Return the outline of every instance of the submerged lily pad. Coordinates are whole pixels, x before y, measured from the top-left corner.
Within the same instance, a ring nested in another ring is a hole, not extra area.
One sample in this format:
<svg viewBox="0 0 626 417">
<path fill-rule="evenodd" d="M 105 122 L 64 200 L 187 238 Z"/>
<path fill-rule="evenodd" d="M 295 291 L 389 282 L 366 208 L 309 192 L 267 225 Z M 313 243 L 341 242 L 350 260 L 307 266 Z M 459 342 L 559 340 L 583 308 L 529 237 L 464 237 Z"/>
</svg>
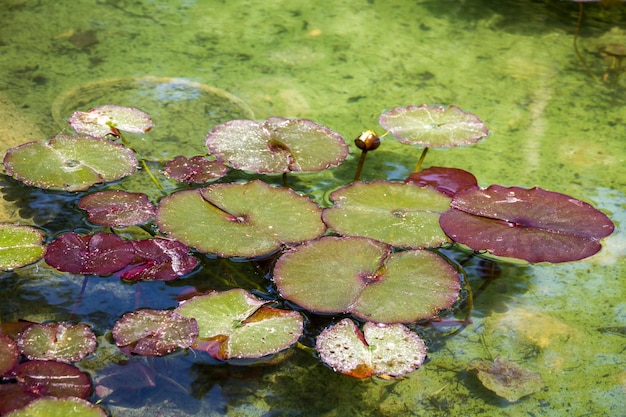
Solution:
<svg viewBox="0 0 626 417">
<path fill-rule="evenodd" d="M 76 362 L 94 351 L 96 346 L 96 338 L 90 327 L 85 324 L 72 324 L 61 322 L 56 323 L 34 324 L 27 328 L 18 338 L 18 344 L 22 354 L 30 359 L 53 360 L 64 362 Z"/>
<path fill-rule="evenodd" d="M 45 248 L 42 244 L 45 235 L 38 229 L 28 226 L 22 226 L 6 223 L 0 223 L 0 270 L 8 271 L 19 267 L 33 263 L 42 258 L 45 252 Z"/>
<path fill-rule="evenodd" d="M 234 289 L 223 292 L 213 292 L 206 295 L 197 296 L 183 302 L 175 311 L 184 316 L 196 318 L 200 329 L 196 347 L 206 351 L 212 356 L 219 359 L 248 358 L 258 358 L 284 350 L 296 342 L 303 332 L 303 318 L 298 312 L 265 307 L 266 301 L 260 300 L 243 289 Z"/>
<path fill-rule="evenodd" d="M 141 193 L 132 193 L 119 190 L 108 190 L 94 193 L 81 198 L 77 206 L 86 211 L 91 222 L 98 225 L 113 227 L 122 227 L 140 224 L 145 222 L 155 215 L 156 209 L 145 194 Z"/>
<path fill-rule="evenodd" d="M 271 117 L 260 123 L 250 120 L 234 120 L 217 126 L 207 135 L 206 144 L 210 152 L 236 169 L 252 171 L 259 173 L 281 173 L 293 171 L 302 172 L 320 171 L 343 162 L 348 154 L 348 148 L 342 136 L 328 128 L 305 119 L 294 120 L 277 117 Z"/>
<path fill-rule="evenodd" d="M 133 246 L 135 255 L 133 261 L 124 269 L 116 272 L 117 275 L 126 280 L 157 280 L 166 281 L 175 279 L 184 275 L 192 271 L 198 263 L 197 258 L 190 254 L 187 246 L 175 240 L 169 239 L 146 239 L 131 242 Z"/>
<path fill-rule="evenodd" d="M 36 400 L 30 403 L 24 408 L 6 414 L 6 417 L 106 417 L 107 415 L 103 409 L 80 398 L 71 397 L 67 398 L 44 397 Z"/>
<path fill-rule="evenodd" d="M 453 147 L 461 145 L 475 143 L 488 135 L 488 127 L 476 116 L 462 110 L 458 107 L 453 105 L 448 107 L 433 105 L 424 105 L 418 106 L 413 105 L 406 107 L 397 107 L 379 116 L 379 122 L 382 127 L 390 131 L 399 142 L 411 145 L 420 145 L 426 147 Z"/>
<path fill-rule="evenodd" d="M 375 375 L 397 377 L 410 373 L 422 365 L 426 357 L 427 348 L 419 336 L 401 324 L 385 324 L 366 322 L 362 332 L 351 319 L 343 319 L 338 323 L 324 330 L 316 339 L 316 347 L 323 362 L 330 366 L 336 371 L 357 378 L 366 378 Z"/>
<path fill-rule="evenodd" d="M 131 353 L 153 356 L 161 356 L 169 353 L 179 348 L 186 348 L 192 346 L 198 335 L 198 325 L 195 319 L 184 317 L 172 310 L 151 310 L 147 309 L 125 314 L 114 326 L 112 332 L 116 343 L 119 347 L 123 347 Z"/>
<path fill-rule="evenodd" d="M 516 402 L 521 398 L 539 391 L 545 386 L 540 374 L 521 367 L 512 361 L 497 357 L 493 362 L 490 361 L 478 360 L 471 363 L 468 369 L 477 371 L 479 379 L 484 386 L 510 402 Z"/>
<path fill-rule="evenodd" d="M 459 297 L 460 281 L 457 273 L 448 262 L 433 252 L 422 250 L 411 250 L 400 252 L 392 252 L 392 246 L 373 240 L 360 237 L 334 237 L 328 236 L 295 247 L 281 256 L 276 263 L 274 271 L 274 280 L 281 296 L 311 311 L 325 313 L 351 313 L 360 318 L 381 323 L 405 323 L 435 317 L 441 309 L 449 308 Z"/>
<path fill-rule="evenodd" d="M 77 133 L 101 138 L 109 134 L 119 137 L 119 131 L 134 133 L 144 133 L 149 131 L 152 127 L 152 120 L 147 114 L 135 108 L 112 105 L 104 105 L 85 112 L 75 111 L 69 119 L 69 123 Z"/>
<path fill-rule="evenodd" d="M 28 185 L 48 189 L 62 189 L 68 191 L 83 191 L 96 184 L 113 181 L 134 173 L 137 166 L 137 160 L 133 151 L 126 147 L 108 140 L 95 138 L 87 136 L 74 136 L 58 135 L 45 142 L 29 142 L 8 150 L 4 158 L 4 166 L 8 174 L 14 178 Z"/>
<path fill-rule="evenodd" d="M 470 189 L 455 195 L 451 203 L 452 209 L 442 215 L 440 221 L 443 230 L 455 241 L 466 245 L 475 250 L 485 250 L 495 255 L 526 260 L 533 263 L 540 262 L 550 262 L 554 263 L 578 260 L 591 256 L 601 249 L 600 239 L 613 233 L 614 225 L 606 215 L 586 203 L 566 195 L 537 188 L 529 189 L 493 185 L 485 189 Z"/>
<path fill-rule="evenodd" d="M 165 174 L 169 177 L 179 182 L 202 183 L 213 181 L 222 177 L 228 172 L 228 168 L 220 162 L 215 160 L 209 160 L 201 156 L 197 156 L 189 158 L 184 156 L 179 156 L 166 163 L 165 168 Z"/>
<path fill-rule="evenodd" d="M 362 236 L 382 241 L 397 247 L 407 247 L 414 248 L 437 247 L 449 240 L 439 225 L 439 215 L 449 209 L 450 199 L 430 188 L 416 186 L 412 184 L 397 183 L 384 181 L 375 181 L 368 183 L 356 182 L 333 192 L 330 197 L 334 202 L 334 206 L 323 211 L 323 221 L 341 235 Z"/>
<path fill-rule="evenodd" d="M 272 187 L 259 180 L 247 183 L 216 184 L 200 189 L 180 191 L 161 200 L 157 210 L 156 220 L 160 229 L 174 238 L 205 253 L 213 253 L 223 257 L 252 257 L 264 255 L 275 251 L 282 243 L 305 241 L 319 236 L 327 229 L 321 219 L 321 208 L 308 198 L 297 194 L 290 189 Z"/>
</svg>

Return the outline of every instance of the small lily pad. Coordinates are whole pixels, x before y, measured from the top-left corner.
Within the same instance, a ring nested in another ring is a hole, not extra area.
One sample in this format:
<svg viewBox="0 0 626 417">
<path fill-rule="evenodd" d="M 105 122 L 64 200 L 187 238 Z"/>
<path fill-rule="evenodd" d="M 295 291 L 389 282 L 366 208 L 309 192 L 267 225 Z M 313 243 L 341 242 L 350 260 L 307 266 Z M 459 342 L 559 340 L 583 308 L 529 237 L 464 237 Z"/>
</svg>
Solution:
<svg viewBox="0 0 626 417">
<path fill-rule="evenodd" d="M 153 356 L 161 356 L 169 353 L 179 348 L 186 348 L 192 345 L 198 336 L 198 325 L 195 319 L 184 317 L 171 310 L 154 310 L 146 309 L 125 314 L 114 326 L 112 331 L 116 344 L 134 354 Z"/>
<path fill-rule="evenodd" d="M 107 415 L 103 409 L 80 398 L 75 398 L 71 397 L 67 398 L 44 397 L 36 400 L 30 403 L 24 408 L 6 414 L 6 417 L 106 417 Z"/>
<path fill-rule="evenodd" d="M 509 402 L 516 402 L 521 398 L 539 391 L 545 386 L 539 373 L 523 368 L 511 361 L 497 357 L 494 361 L 477 360 L 471 363 L 468 369 L 477 371 L 478 377 L 484 386 Z"/>
<path fill-rule="evenodd" d="M 147 114 L 135 108 L 112 105 L 104 105 L 85 112 L 75 111 L 70 118 L 69 123 L 77 133 L 89 135 L 95 137 L 101 138 L 109 134 L 119 137 L 119 131 L 134 133 L 144 133 L 149 131 L 152 127 L 152 120 Z"/>
<path fill-rule="evenodd" d="M 169 177 L 179 182 L 196 183 L 200 184 L 216 180 L 224 176 L 228 172 L 228 168 L 221 162 L 214 160 L 209 160 L 201 156 L 195 156 L 190 158 L 183 156 L 179 156 L 166 163 L 165 168 L 165 174 Z"/>
<path fill-rule="evenodd" d="M 449 197 L 453 197 L 457 193 L 469 188 L 477 188 L 478 184 L 475 176 L 469 172 L 458 168 L 441 167 L 433 166 L 409 175 L 405 182 L 412 183 L 421 186 L 427 186 L 433 188 Z"/>
<path fill-rule="evenodd" d="M 133 151 L 126 147 L 108 140 L 95 138 L 87 136 L 74 136 L 58 135 L 45 142 L 29 142 L 8 150 L 4 158 L 4 166 L 8 174 L 14 178 L 28 185 L 48 189 L 60 189 L 68 191 L 83 191 L 96 184 L 113 181 L 134 173 L 137 166 L 137 160 Z"/>
<path fill-rule="evenodd" d="M 9 337 L 1 333 L 0 334 L 0 375 L 6 373 L 18 363 L 19 355 L 18 347 L 16 343 Z"/>
<path fill-rule="evenodd" d="M 323 362 L 330 366 L 336 371 L 357 378 L 365 378 L 376 375 L 381 376 L 398 377 L 410 373 L 422 365 L 426 357 L 427 348 L 419 336 L 401 324 L 385 324 L 366 322 L 362 332 L 351 319 L 343 319 L 338 323 L 324 330 L 316 339 L 316 347 Z"/>
<path fill-rule="evenodd" d="M 45 235 L 38 229 L 28 226 L 23 226 L 6 223 L 0 223 L 0 270 L 8 271 L 33 263 L 42 258 L 45 252 L 45 248 L 42 243 Z"/>
<path fill-rule="evenodd" d="M 406 323 L 435 317 L 441 309 L 449 308 L 459 297 L 460 281 L 458 274 L 447 261 L 433 252 L 422 250 L 409 250 L 401 252 L 392 252 L 392 246 L 373 240 L 360 237 L 337 237 L 327 236 L 298 246 L 284 253 L 275 264 L 274 280 L 281 296 L 313 312 L 326 313 L 351 313 L 363 319 L 382 323 Z"/>
<path fill-rule="evenodd" d="M 63 322 L 58 323 L 34 324 L 27 328 L 18 338 L 18 345 L 22 354 L 30 359 L 53 360 L 64 362 L 74 362 L 78 361 L 95 350 L 96 344 L 96 338 L 90 327 L 85 324 L 77 324 L 75 325 Z"/>
<path fill-rule="evenodd" d="M 175 279 L 184 275 L 190 272 L 197 266 L 198 262 L 197 258 L 190 254 L 187 246 L 175 240 L 169 239 L 145 239 L 147 240 L 131 241 L 135 254 L 133 261 L 125 268 L 115 273 L 125 280 L 156 280 L 167 281 Z"/>
<path fill-rule="evenodd" d="M 157 209 L 156 221 L 160 229 L 174 238 L 205 253 L 213 253 L 223 257 L 252 257 L 264 255 L 275 251 L 282 243 L 305 241 L 319 236 L 327 229 L 321 219 L 321 208 L 308 198 L 297 194 L 291 189 L 272 187 L 261 181 L 256 180 L 248 183 L 216 184 L 200 189 L 180 191 L 162 199 Z"/>
<path fill-rule="evenodd" d="M 145 222 L 155 215 L 156 209 L 145 194 L 141 193 L 132 193 L 119 190 L 108 190 L 94 193 L 86 196 L 79 200 L 78 207 L 86 211 L 88 215 L 89 221 L 97 225 L 112 227 L 122 227 L 140 224 Z"/>
<path fill-rule="evenodd" d="M 294 311 L 282 310 L 268 307 L 264 307 L 265 301 L 258 299 L 243 289 L 234 289 L 223 292 L 213 292 L 206 295 L 197 296 L 183 302 L 176 310 L 180 315 L 196 318 L 200 329 L 196 347 L 205 350 L 212 356 L 219 359 L 248 358 L 259 358 L 282 351 L 296 342 L 303 333 L 303 320 L 301 315 Z"/>
<path fill-rule="evenodd" d="M 348 154 L 348 147 L 341 135 L 328 128 L 305 119 L 287 119 L 279 117 L 272 117 L 260 123 L 250 120 L 234 120 L 217 126 L 207 135 L 206 144 L 210 153 L 227 162 L 233 168 L 263 173 L 305 172 L 320 171 L 343 162 Z"/>
<path fill-rule="evenodd" d="M 454 241 L 464 244 L 474 250 L 485 250 L 495 255 L 526 260 L 532 263 L 543 262 L 555 263 L 573 261 L 589 257 L 601 249 L 600 239 L 613 233 L 614 225 L 608 217 L 587 203 L 566 195 L 537 188 L 529 189 L 493 185 L 485 189 L 469 189 L 455 195 L 451 203 L 452 208 L 441 216 L 440 223 L 443 229 Z"/>
<path fill-rule="evenodd" d="M 424 105 L 418 106 L 413 105 L 406 107 L 398 107 L 380 115 L 379 122 L 382 127 L 390 131 L 399 142 L 411 145 L 420 145 L 426 147 L 452 147 L 475 143 L 488 135 L 488 128 L 478 117 L 453 105 L 447 107 L 434 105 Z"/>
<path fill-rule="evenodd" d="M 334 202 L 334 206 L 323 211 L 323 219 L 327 225 L 341 235 L 362 236 L 379 240 L 397 247 L 423 248 L 428 247 L 437 247 L 449 240 L 439 225 L 439 215 L 450 208 L 450 198 L 430 188 L 409 184 L 381 181 L 375 181 L 368 183 L 356 182 L 333 192 L 330 197 Z"/>
</svg>

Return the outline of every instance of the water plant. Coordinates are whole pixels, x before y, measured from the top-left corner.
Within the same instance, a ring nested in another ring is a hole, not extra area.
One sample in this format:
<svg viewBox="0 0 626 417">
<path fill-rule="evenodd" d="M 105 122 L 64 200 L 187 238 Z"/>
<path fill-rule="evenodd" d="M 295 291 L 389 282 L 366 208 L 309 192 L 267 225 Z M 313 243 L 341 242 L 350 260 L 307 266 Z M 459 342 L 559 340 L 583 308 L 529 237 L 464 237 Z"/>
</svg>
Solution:
<svg viewBox="0 0 626 417">
<path fill-rule="evenodd" d="M 170 281 L 183 279 L 228 257 L 256 265 L 266 278 L 266 285 L 249 289 L 231 282 L 189 295 L 181 294 L 178 304 L 165 309 L 141 308 L 114 318 L 113 329 L 96 329 L 96 334 L 109 333 L 122 354 L 133 356 L 163 356 L 190 349 L 220 363 L 275 363 L 293 346 L 318 352 L 320 359 L 334 370 L 356 378 L 394 378 L 409 374 L 424 364 L 429 343 L 422 339 L 425 326 L 465 310 L 466 320 L 451 323 L 463 328 L 471 318 L 472 293 L 464 267 L 450 253 L 466 256 L 500 256 L 534 262 L 569 262 L 589 257 L 601 249 L 601 240 L 613 231 L 611 219 L 585 202 L 556 192 L 494 185 L 482 189 L 473 174 L 455 168 L 422 166 L 428 149 L 473 144 L 488 135 L 487 126 L 476 116 L 455 106 L 420 105 L 395 108 L 380 115 L 380 125 L 403 144 L 424 147 L 414 172 L 404 182 L 360 181 L 366 153 L 381 146 L 380 137 L 370 130 L 358 136 L 355 145 L 362 151 L 354 181 L 328 191 L 328 200 L 286 183 L 287 172 L 299 183 L 298 174 L 332 169 L 347 159 L 349 147 L 339 133 L 309 120 L 272 117 L 260 122 L 244 119 L 221 122 L 206 135 L 208 155 L 178 156 L 168 161 L 148 161 L 131 148 L 123 133 L 148 135 L 153 126 L 148 114 L 133 108 L 109 105 L 74 113 L 69 120 L 77 135 L 60 135 L 43 142 L 31 142 L 8 150 L 3 160 L 6 174 L 29 187 L 38 187 L 60 193 L 76 193 L 76 205 L 88 218 L 72 230 L 49 231 L 26 225 L 0 225 L 0 267 L 6 272 L 38 261 L 42 268 L 84 276 L 83 290 L 89 276 L 116 276 L 125 282 Z M 87 398 L 92 383 L 73 363 L 97 350 L 95 335 L 86 324 L 75 323 L 67 322 L 39 323 L 1 323 L 0 342 L 0 399 L 12 396 L 0 413 L 62 405 L 44 396 Z M 96 398 L 108 399 L 123 371 L 97 376 Z M 124 189 L 124 176 L 149 174 L 146 189 L 136 193 Z M 52 377 L 62 380 L 76 374 L 75 391 L 56 390 Z M 51 387 L 36 390 L 26 381 L 38 374 Z M 473 369 L 489 374 L 488 365 L 480 364 Z M 282 175 L 282 186 L 275 185 L 274 175 Z M 502 361 L 494 365 L 514 369 Z M 322 316 L 323 326 L 313 325 Z M 144 168 L 135 173 L 139 160 Z"/>
</svg>

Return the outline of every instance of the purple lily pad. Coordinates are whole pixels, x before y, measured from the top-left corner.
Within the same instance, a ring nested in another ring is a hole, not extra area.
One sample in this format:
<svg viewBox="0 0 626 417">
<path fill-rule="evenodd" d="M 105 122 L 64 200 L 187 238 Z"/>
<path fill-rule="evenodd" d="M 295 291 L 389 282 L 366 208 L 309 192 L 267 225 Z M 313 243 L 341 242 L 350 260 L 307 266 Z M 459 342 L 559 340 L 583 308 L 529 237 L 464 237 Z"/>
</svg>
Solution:
<svg viewBox="0 0 626 417">
<path fill-rule="evenodd" d="M 18 361 L 19 357 L 19 353 L 17 344 L 11 338 L 6 335 L 0 333 L 0 375 L 4 374 L 16 365 Z"/>
<path fill-rule="evenodd" d="M 196 183 L 200 184 L 212 181 L 220 178 L 227 174 L 228 169 L 225 165 L 218 161 L 213 160 L 209 160 L 201 156 L 195 156 L 190 158 L 183 156 L 179 156 L 166 163 L 165 168 L 165 174 L 169 177 L 179 182 Z"/>
<path fill-rule="evenodd" d="M 145 240 L 135 241 L 131 242 L 135 252 L 135 256 L 133 260 L 127 267 L 115 273 L 120 277 L 127 280 L 157 280 L 166 281 L 175 279 L 190 272 L 196 267 L 198 262 L 197 258 L 190 254 L 187 246 L 180 242 L 170 239 L 147 239 Z"/>
<path fill-rule="evenodd" d="M 155 215 L 156 209 L 145 194 L 141 193 L 132 193 L 119 190 L 110 190 L 94 193 L 86 196 L 80 199 L 78 207 L 86 211 L 89 219 L 94 224 L 111 227 L 122 227 L 140 224 L 145 222 Z"/>
<path fill-rule="evenodd" d="M 469 189 L 455 195 L 451 203 L 452 208 L 440 217 L 441 227 L 450 238 L 475 250 L 485 250 L 495 255 L 526 260 L 532 263 L 543 262 L 555 263 L 573 261 L 588 257 L 598 252 L 602 248 L 599 240 L 611 234 L 615 227 L 606 215 L 586 203 L 566 195 L 537 188 L 529 189 L 493 185 L 485 189 Z"/>
<path fill-rule="evenodd" d="M 405 107 L 398 107 L 382 114 L 379 118 L 380 125 L 391 132 L 398 141 L 405 144 L 413 145 L 417 144 L 426 147 L 453 147 L 468 144 L 472 144 L 487 136 L 488 128 L 478 117 L 453 105 L 447 107 L 434 105 L 424 105 L 418 106 L 413 105 Z"/>
<path fill-rule="evenodd" d="M 405 182 L 409 183 L 413 183 L 420 186 L 428 186 L 433 188 L 451 198 L 455 194 L 466 189 L 478 187 L 477 179 L 474 175 L 467 171 L 456 168 L 441 167 L 433 166 L 409 175 Z"/>
<path fill-rule="evenodd" d="M 81 134 L 86 134 L 95 137 L 101 138 L 109 134 L 120 136 L 119 131 L 123 131 L 133 133 L 145 133 L 152 129 L 152 120 L 147 114 L 135 108 L 112 105 L 105 105 L 93 109 L 87 112 L 74 112 L 70 118 L 69 123 L 75 131 Z"/>
<path fill-rule="evenodd" d="M 116 344 L 132 353 L 148 356 L 160 356 L 170 353 L 179 348 L 186 348 L 192 345 L 198 336 L 198 325 L 195 319 L 184 317 L 171 310 L 151 310 L 147 309 L 125 314 L 114 326 L 112 331 Z"/>
<path fill-rule="evenodd" d="M 56 323 L 34 324 L 27 328 L 18 338 L 18 343 L 21 353 L 29 359 L 54 360 L 64 362 L 76 362 L 94 351 L 97 343 L 96 338 L 90 327 L 85 324 L 72 324 L 61 322 Z"/>
<path fill-rule="evenodd" d="M 27 391 L 38 396 L 71 397 L 86 398 L 91 389 L 91 384 L 89 376 L 74 366 L 61 362 L 46 360 L 31 360 L 17 365 L 11 372 L 11 376 L 17 379 L 19 384 L 25 387 Z"/>
<path fill-rule="evenodd" d="M 68 232 L 60 235 L 48 245 L 45 258 L 47 264 L 61 271 L 77 274 L 94 274 L 103 275 L 110 274 L 127 266 L 134 259 L 134 250 L 132 244 L 113 234 L 103 233 L 82 236 L 72 232 Z"/>
<path fill-rule="evenodd" d="M 206 145 L 210 152 L 236 169 L 252 171 L 259 173 L 308 172 L 320 171 L 343 162 L 348 154 L 348 147 L 341 135 L 328 128 L 305 119 L 292 120 L 279 117 L 271 117 L 260 123 L 250 120 L 234 120 L 214 127 L 206 138 Z"/>
</svg>

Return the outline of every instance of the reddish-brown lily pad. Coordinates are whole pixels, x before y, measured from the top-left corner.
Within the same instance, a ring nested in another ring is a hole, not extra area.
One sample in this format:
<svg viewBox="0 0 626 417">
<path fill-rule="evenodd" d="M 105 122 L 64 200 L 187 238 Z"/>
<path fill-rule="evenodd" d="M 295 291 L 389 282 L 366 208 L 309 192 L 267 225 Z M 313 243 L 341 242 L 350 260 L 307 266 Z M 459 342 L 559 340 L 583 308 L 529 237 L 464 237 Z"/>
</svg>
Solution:
<svg viewBox="0 0 626 417">
<path fill-rule="evenodd" d="M 156 208 L 144 193 L 132 193 L 119 190 L 109 190 L 90 194 L 80 199 L 78 207 L 86 211 L 91 222 L 98 225 L 113 227 L 124 227 L 144 223 L 155 215 Z"/>
<path fill-rule="evenodd" d="M 19 353 L 17 344 L 8 336 L 0 333 L 0 375 L 4 374 L 16 365 L 18 361 L 19 357 Z"/>
<path fill-rule="evenodd" d="M 179 182 L 197 183 L 199 184 L 213 181 L 222 177 L 228 172 L 228 168 L 221 162 L 214 160 L 209 160 L 201 156 L 195 156 L 190 158 L 183 156 L 179 156 L 166 163 L 165 168 L 165 174 L 169 177 Z"/>
<path fill-rule="evenodd" d="M 450 238 L 475 250 L 484 250 L 498 256 L 523 259 L 532 263 L 543 262 L 555 263 L 573 261 L 589 257 L 601 249 L 600 239 L 610 235 L 614 229 L 614 225 L 606 215 L 586 203 L 566 195 L 537 188 L 529 189 L 493 185 L 485 189 L 469 189 L 455 195 L 451 203 L 452 208 L 441 216 L 440 223 L 442 228 Z"/>
<path fill-rule="evenodd" d="M 166 281 L 175 279 L 184 275 L 192 271 L 196 266 L 198 262 L 197 258 L 190 254 L 187 246 L 175 240 L 169 239 L 145 239 L 147 240 L 131 241 L 135 254 L 133 261 L 125 268 L 116 272 L 116 275 L 127 280 L 157 280 Z"/>
<path fill-rule="evenodd" d="M 450 197 L 459 192 L 469 188 L 474 188 L 478 187 L 477 179 L 474 175 L 467 171 L 457 168 L 441 167 L 433 166 L 409 175 L 405 182 L 415 184 L 421 186 L 427 186 L 433 188 L 442 193 Z"/>
</svg>

